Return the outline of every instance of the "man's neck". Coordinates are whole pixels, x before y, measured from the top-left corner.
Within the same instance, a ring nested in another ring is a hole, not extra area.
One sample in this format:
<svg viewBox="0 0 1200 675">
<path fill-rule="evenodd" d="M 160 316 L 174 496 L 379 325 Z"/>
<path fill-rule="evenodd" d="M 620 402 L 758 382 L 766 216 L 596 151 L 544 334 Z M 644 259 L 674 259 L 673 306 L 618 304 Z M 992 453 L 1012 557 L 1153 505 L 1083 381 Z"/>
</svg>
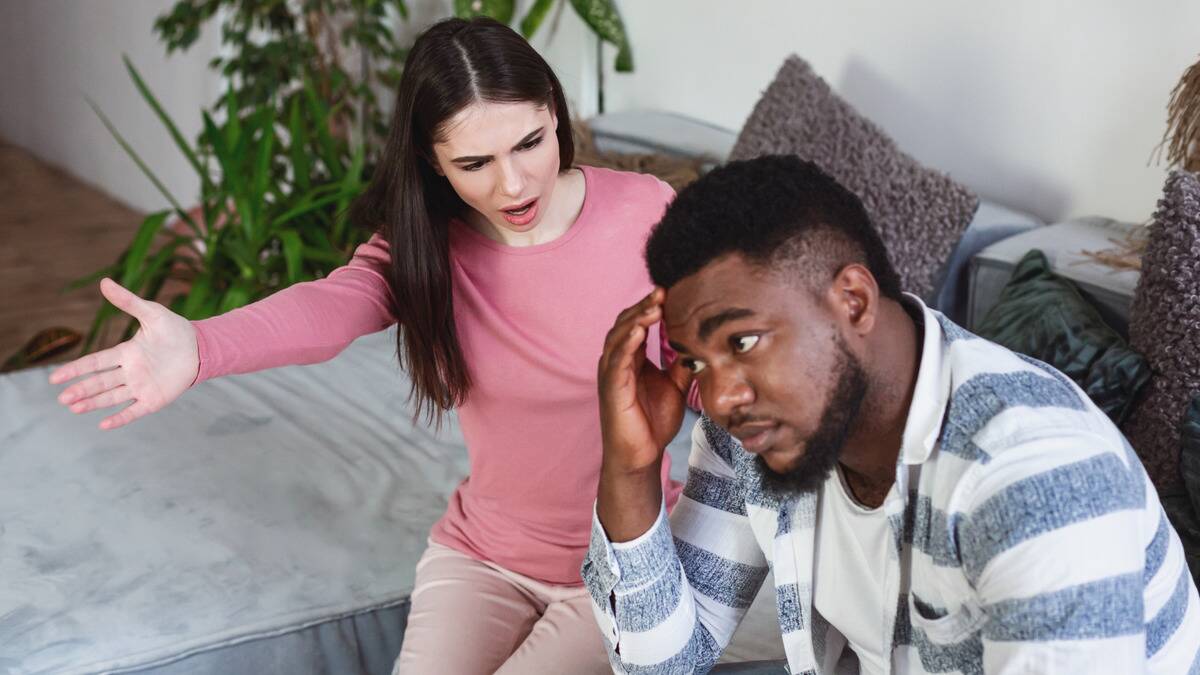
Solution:
<svg viewBox="0 0 1200 675">
<path fill-rule="evenodd" d="M 899 302 L 884 300 L 881 304 L 881 330 L 872 335 L 868 377 L 871 384 L 858 416 L 859 424 L 848 440 L 839 460 L 847 483 L 856 499 L 870 509 L 882 504 L 895 481 L 896 467 L 921 361 L 923 329 Z"/>
</svg>

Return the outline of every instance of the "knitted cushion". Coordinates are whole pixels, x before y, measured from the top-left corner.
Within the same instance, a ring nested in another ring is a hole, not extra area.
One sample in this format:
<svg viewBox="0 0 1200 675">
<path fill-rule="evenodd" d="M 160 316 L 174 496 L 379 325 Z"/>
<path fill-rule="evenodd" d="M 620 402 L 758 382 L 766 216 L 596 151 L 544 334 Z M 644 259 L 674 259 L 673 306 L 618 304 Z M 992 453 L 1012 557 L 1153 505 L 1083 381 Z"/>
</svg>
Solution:
<svg viewBox="0 0 1200 675">
<path fill-rule="evenodd" d="M 1142 271 L 1131 308 L 1130 345 L 1148 358 L 1153 373 L 1144 398 L 1138 404 L 1123 429 L 1160 492 L 1178 491 L 1181 487 L 1180 460 L 1180 423 L 1191 400 L 1200 393 L 1200 182 L 1194 174 L 1176 170 L 1168 177 L 1163 195 L 1149 229 L 1149 240 L 1142 261 Z"/>
<path fill-rule="evenodd" d="M 926 168 L 899 150 L 893 141 L 878 127 L 860 115 L 842 99 L 801 59 L 794 55 L 788 58 L 754 109 L 737 140 L 729 159 L 746 159 L 766 154 L 794 154 L 814 162 L 860 198 L 885 244 L 905 289 L 928 299 L 935 288 L 956 245 L 973 216 L 980 200 L 968 189 L 940 173 Z"/>
</svg>

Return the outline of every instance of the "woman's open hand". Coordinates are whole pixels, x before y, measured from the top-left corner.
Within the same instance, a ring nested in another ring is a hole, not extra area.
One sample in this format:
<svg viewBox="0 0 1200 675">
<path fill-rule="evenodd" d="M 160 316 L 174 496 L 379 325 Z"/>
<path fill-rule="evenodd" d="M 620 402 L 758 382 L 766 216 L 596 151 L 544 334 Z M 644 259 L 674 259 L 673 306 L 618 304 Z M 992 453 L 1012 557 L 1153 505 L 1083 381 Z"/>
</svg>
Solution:
<svg viewBox="0 0 1200 675">
<path fill-rule="evenodd" d="M 133 402 L 128 406 L 102 420 L 99 427 L 103 429 L 115 429 L 162 408 L 176 399 L 192 384 L 198 374 L 199 360 L 196 332 L 190 321 L 155 302 L 144 300 L 110 279 L 101 280 L 100 289 L 106 300 L 139 321 L 140 327 L 131 339 L 108 349 L 86 355 L 54 370 L 49 377 L 50 384 L 60 384 L 79 377 L 85 378 L 67 387 L 57 399 L 76 414 Z"/>
</svg>

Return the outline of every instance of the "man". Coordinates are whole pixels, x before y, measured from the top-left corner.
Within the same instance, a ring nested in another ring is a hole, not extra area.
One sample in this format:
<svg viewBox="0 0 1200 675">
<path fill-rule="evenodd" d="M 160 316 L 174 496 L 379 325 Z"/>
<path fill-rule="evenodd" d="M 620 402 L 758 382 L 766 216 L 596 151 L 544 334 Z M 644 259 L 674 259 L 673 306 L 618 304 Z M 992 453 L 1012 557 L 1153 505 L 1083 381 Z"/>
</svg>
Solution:
<svg viewBox="0 0 1200 675">
<path fill-rule="evenodd" d="M 651 276 L 660 289 L 620 315 L 606 342 L 599 368 L 604 455 L 591 548 L 582 568 L 615 669 L 631 672 L 703 672 L 714 663 L 771 568 L 785 648 L 791 673 L 854 672 L 854 660 L 862 673 L 1200 673 L 1200 603 L 1176 536 L 1138 460 L 1119 432 L 1075 385 L 1056 370 L 973 336 L 900 290 L 899 280 L 859 200 L 815 167 L 794 157 L 766 157 L 718 168 L 680 194 L 652 234 L 645 250 Z M 663 448 L 678 428 L 688 379 L 697 381 L 706 415 L 695 427 L 686 492 L 667 521 L 658 477 Z M 661 320 L 679 358 L 666 374 L 646 363 L 642 344 L 650 326 Z"/>
</svg>

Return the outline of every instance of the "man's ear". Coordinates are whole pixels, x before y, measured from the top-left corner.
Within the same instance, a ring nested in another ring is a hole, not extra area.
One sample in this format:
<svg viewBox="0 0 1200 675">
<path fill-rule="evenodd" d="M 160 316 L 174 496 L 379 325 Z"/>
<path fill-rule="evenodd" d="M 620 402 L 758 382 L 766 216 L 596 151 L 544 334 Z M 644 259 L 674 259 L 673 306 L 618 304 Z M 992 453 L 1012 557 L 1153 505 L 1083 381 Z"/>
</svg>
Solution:
<svg viewBox="0 0 1200 675">
<path fill-rule="evenodd" d="M 844 321 L 851 332 L 860 337 L 864 337 L 873 331 L 879 311 L 879 289 L 874 277 L 866 267 L 855 262 L 842 268 L 835 276 L 831 290 L 835 312 Z"/>
</svg>

